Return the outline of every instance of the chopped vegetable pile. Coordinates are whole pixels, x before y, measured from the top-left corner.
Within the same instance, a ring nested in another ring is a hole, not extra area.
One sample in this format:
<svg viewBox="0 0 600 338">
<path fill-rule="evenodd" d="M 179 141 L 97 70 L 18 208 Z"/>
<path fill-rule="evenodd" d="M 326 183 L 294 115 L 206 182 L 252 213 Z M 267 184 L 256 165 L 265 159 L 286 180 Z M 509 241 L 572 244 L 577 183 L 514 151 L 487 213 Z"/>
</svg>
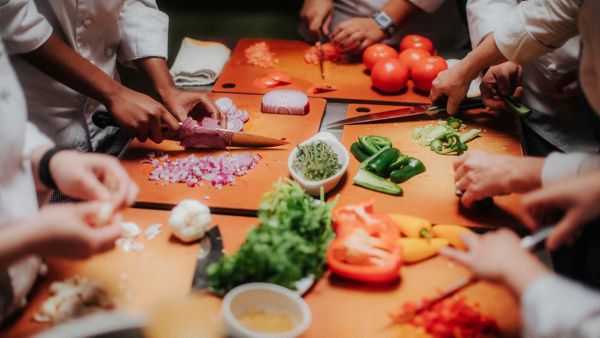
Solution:
<svg viewBox="0 0 600 338">
<path fill-rule="evenodd" d="M 402 189 L 395 183 L 401 183 L 409 179 L 426 171 L 424 164 L 418 159 L 401 154 L 399 150 L 392 147 L 392 143 L 390 139 L 386 137 L 376 136 L 360 136 L 357 141 L 352 144 L 350 150 L 353 155 L 361 164 L 359 169 L 353 180 L 353 183 L 368 189 L 393 195 L 402 195 Z"/>
<path fill-rule="evenodd" d="M 274 188 L 263 196 L 258 212 L 260 225 L 249 232 L 247 238 L 238 252 L 210 265 L 207 270 L 209 290 L 221 295 L 238 285 L 251 282 L 270 282 L 294 289 L 296 282 L 311 274 L 320 277 L 325 263 L 325 250 L 333 235 L 331 228 L 331 212 L 334 203 L 325 203 L 323 199 L 317 201 L 305 193 L 297 183 L 288 180 L 275 183 Z"/>
<path fill-rule="evenodd" d="M 416 310 L 418 305 L 411 302 L 405 303 L 399 312 L 390 314 L 391 320 L 396 323 L 403 324 L 408 315 L 413 318 L 408 322 L 416 326 L 424 328 L 428 333 L 437 338 L 470 337 L 478 337 L 496 335 L 500 334 L 499 327 L 494 319 L 484 315 L 477 311 L 478 305 L 472 306 L 466 303 L 464 297 L 455 297 L 446 301 L 437 303 L 412 316 Z M 426 299 L 421 302 L 427 302 Z"/>
<path fill-rule="evenodd" d="M 248 64 L 264 68 L 273 68 L 277 61 L 274 57 L 275 54 L 272 52 L 266 42 L 257 42 L 250 46 L 244 51 Z"/>
<path fill-rule="evenodd" d="M 341 168 L 337 154 L 328 143 L 321 141 L 313 142 L 303 146 L 299 144 L 297 154 L 293 164 L 293 169 L 300 174 L 306 179 L 313 181 L 319 181 L 330 177 L 336 174 Z"/>
<path fill-rule="evenodd" d="M 417 140 L 422 146 L 429 146 L 431 150 L 439 154 L 447 155 L 454 154 L 459 155 L 468 150 L 466 143 L 479 136 L 481 129 L 472 129 L 459 135 L 459 131 L 464 130 L 466 127 L 459 118 L 450 117 L 445 121 L 440 120 L 435 124 L 429 124 L 423 127 L 416 128 L 413 132 L 413 138 Z"/>
</svg>

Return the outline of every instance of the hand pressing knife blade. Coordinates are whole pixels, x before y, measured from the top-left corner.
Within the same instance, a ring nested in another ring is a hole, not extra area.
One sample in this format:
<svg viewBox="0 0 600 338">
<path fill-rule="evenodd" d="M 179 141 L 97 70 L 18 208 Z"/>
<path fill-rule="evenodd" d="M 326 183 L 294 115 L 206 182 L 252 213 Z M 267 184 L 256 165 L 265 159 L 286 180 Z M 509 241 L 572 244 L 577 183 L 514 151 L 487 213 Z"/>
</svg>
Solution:
<svg viewBox="0 0 600 338">
<path fill-rule="evenodd" d="M 198 290 L 207 288 L 207 267 L 211 264 L 217 262 L 223 255 L 223 247 L 221 235 L 218 225 L 216 225 L 208 231 L 205 237 L 201 240 L 199 252 L 196 261 L 196 266 L 192 282 L 192 288 Z"/>
<path fill-rule="evenodd" d="M 274 147 L 289 144 L 289 142 L 282 140 L 248 133 L 231 131 L 224 129 L 214 129 L 218 132 L 226 135 L 227 142 L 226 146 L 235 147 L 261 148 L 266 147 Z M 99 111 L 92 114 L 92 121 L 98 128 L 105 128 L 110 126 L 115 127 L 120 127 L 113 117 L 107 112 Z M 203 148 L 209 148 L 211 147 L 199 146 L 192 146 L 190 147 Z M 174 140 L 181 141 L 181 137 L 175 137 Z M 180 127 L 182 124 L 180 121 L 179 123 Z"/>
</svg>

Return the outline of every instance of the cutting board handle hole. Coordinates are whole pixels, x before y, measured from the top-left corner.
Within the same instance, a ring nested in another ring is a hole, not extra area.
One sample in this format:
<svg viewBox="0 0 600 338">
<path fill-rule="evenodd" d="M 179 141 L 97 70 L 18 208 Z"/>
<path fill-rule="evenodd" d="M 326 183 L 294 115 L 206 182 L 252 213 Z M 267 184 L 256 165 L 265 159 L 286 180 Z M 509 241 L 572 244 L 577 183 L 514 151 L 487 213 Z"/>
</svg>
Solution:
<svg viewBox="0 0 600 338">
<path fill-rule="evenodd" d="M 372 110 L 370 108 L 366 107 L 360 107 L 356 108 L 356 111 L 362 113 L 368 113 Z"/>
<path fill-rule="evenodd" d="M 225 88 L 235 88 L 236 86 L 236 84 L 232 83 L 226 83 L 222 84 L 222 87 Z"/>
</svg>

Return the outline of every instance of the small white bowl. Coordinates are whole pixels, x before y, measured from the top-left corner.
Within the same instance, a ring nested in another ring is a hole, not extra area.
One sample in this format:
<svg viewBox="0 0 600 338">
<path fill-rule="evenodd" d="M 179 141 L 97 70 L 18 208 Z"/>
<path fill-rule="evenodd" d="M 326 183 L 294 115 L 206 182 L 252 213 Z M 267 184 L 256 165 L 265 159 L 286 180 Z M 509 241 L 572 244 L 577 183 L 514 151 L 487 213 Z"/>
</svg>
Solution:
<svg viewBox="0 0 600 338">
<path fill-rule="evenodd" d="M 296 172 L 293 168 L 293 163 L 297 156 L 298 148 L 294 148 L 290 154 L 288 160 L 288 168 L 293 179 L 303 187 L 307 193 L 313 196 L 319 196 L 321 186 L 325 187 L 323 192 L 327 193 L 333 189 L 339 182 L 347 170 L 349 163 L 349 153 L 341 142 L 332 134 L 328 132 L 320 132 L 299 145 L 306 145 L 315 142 L 322 141 L 329 144 L 337 155 L 341 166 L 340 170 L 334 175 L 323 180 L 315 181 L 311 181 L 304 178 L 301 174 Z"/>
<path fill-rule="evenodd" d="M 222 315 L 224 319 L 226 332 L 230 336 L 242 338 L 291 338 L 296 337 L 303 333 L 309 327 L 312 317 L 309 307 L 299 295 L 292 291 L 286 288 L 275 284 L 267 283 L 247 283 L 239 286 L 231 290 L 225 295 L 222 306 Z M 237 319 L 249 310 L 253 310 L 286 314 L 296 324 L 293 329 L 285 332 L 275 333 L 267 333 L 254 331 L 243 326 Z"/>
</svg>

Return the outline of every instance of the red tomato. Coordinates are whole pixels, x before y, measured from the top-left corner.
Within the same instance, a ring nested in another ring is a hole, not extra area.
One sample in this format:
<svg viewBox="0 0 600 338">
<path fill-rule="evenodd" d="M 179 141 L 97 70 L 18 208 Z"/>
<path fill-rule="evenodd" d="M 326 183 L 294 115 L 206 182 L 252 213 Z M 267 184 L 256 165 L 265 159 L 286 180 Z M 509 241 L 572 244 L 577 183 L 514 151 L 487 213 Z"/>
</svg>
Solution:
<svg viewBox="0 0 600 338">
<path fill-rule="evenodd" d="M 432 41 L 425 37 L 419 35 L 413 34 L 409 34 L 404 37 L 400 42 L 400 50 L 401 52 L 409 48 L 416 48 L 423 49 L 427 51 L 431 54 L 435 53 L 434 52 L 434 47 Z"/>
<path fill-rule="evenodd" d="M 386 93 L 395 93 L 405 88 L 408 80 L 409 73 L 407 68 L 399 59 L 386 59 L 377 62 L 371 71 L 371 80 L 374 87 Z"/>
<path fill-rule="evenodd" d="M 372 45 L 365 49 L 363 53 L 363 63 L 367 69 L 371 70 L 376 63 L 381 60 L 391 58 L 397 58 L 398 55 L 395 49 L 387 45 L 379 43 Z"/>
<path fill-rule="evenodd" d="M 448 69 L 447 62 L 441 57 L 437 56 L 432 56 L 414 63 L 411 74 L 415 88 L 416 88 L 422 91 L 430 91 L 432 87 L 433 80 L 437 77 L 438 73 L 444 70 Z"/>
<path fill-rule="evenodd" d="M 423 49 L 415 48 L 407 48 L 399 54 L 399 60 L 404 63 L 404 64 L 408 69 L 410 74 L 411 69 L 415 62 L 426 58 L 432 56 L 429 52 Z"/>
</svg>

